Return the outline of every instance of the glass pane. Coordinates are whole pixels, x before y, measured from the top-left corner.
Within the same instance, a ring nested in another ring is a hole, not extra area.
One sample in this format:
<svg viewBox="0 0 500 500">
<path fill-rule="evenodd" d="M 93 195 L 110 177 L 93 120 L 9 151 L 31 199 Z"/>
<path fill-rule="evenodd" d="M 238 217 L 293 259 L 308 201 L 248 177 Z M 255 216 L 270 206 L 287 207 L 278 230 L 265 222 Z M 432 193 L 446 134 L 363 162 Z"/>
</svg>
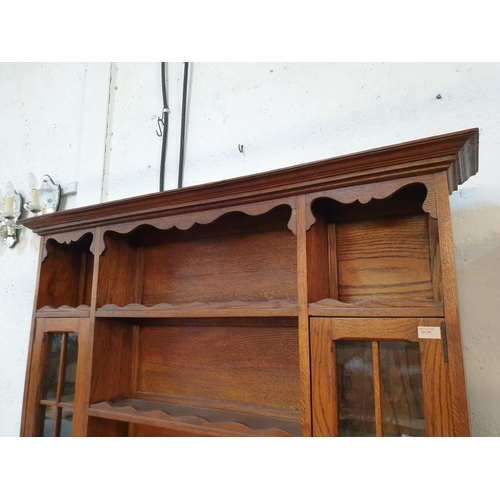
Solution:
<svg viewBox="0 0 500 500">
<path fill-rule="evenodd" d="M 422 382 L 419 347 L 418 343 L 402 342 L 379 342 L 380 375 L 381 389 L 382 423 L 383 436 L 425 436 L 425 427 Z"/>
<path fill-rule="evenodd" d="M 337 341 L 336 346 L 337 382 L 339 424 L 339 436 L 375 436 L 375 418 L 372 347 L 371 342 L 353 341 Z"/>
<path fill-rule="evenodd" d="M 43 382 L 44 386 L 42 399 L 53 401 L 56 400 L 57 387 L 61 349 L 63 334 L 59 333 L 52 334 L 48 334 L 48 348 Z"/>
<path fill-rule="evenodd" d="M 67 333 L 67 340 L 65 360 L 65 375 L 62 395 L 61 400 L 63 402 L 70 403 L 74 402 L 75 389 L 76 371 L 78 348 L 78 336 L 74 333 Z"/>
<path fill-rule="evenodd" d="M 62 411 L 62 415 L 60 433 L 60 437 L 71 437 L 72 429 L 73 411 L 72 407 L 71 409 L 63 408 Z"/>
<path fill-rule="evenodd" d="M 56 407 L 41 405 L 41 419 L 43 423 L 43 428 L 41 436 L 45 437 L 54 437 L 54 427 L 55 423 Z"/>
</svg>

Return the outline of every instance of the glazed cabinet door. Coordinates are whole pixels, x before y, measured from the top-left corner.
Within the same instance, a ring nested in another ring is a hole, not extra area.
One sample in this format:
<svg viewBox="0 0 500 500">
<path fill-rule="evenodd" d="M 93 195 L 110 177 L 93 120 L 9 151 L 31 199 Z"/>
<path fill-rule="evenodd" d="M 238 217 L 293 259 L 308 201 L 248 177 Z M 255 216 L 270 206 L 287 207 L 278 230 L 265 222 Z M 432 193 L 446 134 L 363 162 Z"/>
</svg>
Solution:
<svg viewBox="0 0 500 500">
<path fill-rule="evenodd" d="M 39 318 L 36 322 L 32 360 L 30 368 L 25 431 L 24 436 L 61 437 L 78 436 L 83 435 L 85 412 L 84 394 L 85 360 L 88 331 L 88 318 Z"/>
<path fill-rule="evenodd" d="M 311 318 L 312 410 L 313 436 L 453 436 L 447 359 L 446 328 L 444 320 L 437 318 Z"/>
</svg>

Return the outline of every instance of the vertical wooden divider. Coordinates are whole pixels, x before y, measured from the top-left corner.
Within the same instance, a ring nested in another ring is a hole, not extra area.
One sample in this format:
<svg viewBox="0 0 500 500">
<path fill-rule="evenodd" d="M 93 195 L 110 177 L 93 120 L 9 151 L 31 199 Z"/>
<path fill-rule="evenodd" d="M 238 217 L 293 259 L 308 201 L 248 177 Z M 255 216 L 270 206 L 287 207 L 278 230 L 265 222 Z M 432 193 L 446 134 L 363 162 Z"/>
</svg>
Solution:
<svg viewBox="0 0 500 500">
<path fill-rule="evenodd" d="M 456 282 L 454 247 L 452 233 L 451 216 L 449 202 L 449 191 L 446 171 L 434 174 L 435 183 L 439 233 L 439 243 L 442 277 L 442 288 L 448 345 L 450 385 L 454 426 L 454 432 L 456 436 L 469 436 L 470 432 L 465 379 L 463 366 L 462 345 L 460 335 L 460 331 Z"/>
<path fill-rule="evenodd" d="M 338 413 L 336 360 L 335 343 L 332 338 L 331 318 L 311 318 L 311 362 L 313 375 L 312 380 L 312 406 L 313 410 L 312 421 L 313 435 L 322 437 L 331 436 L 338 436 Z"/>
<path fill-rule="evenodd" d="M 37 305 L 37 299 L 39 290 L 41 269 L 45 248 L 46 238 L 45 236 L 40 239 L 39 254 L 35 290 L 33 301 L 31 327 L 29 339 L 27 363 L 26 366 L 26 373 L 23 400 L 23 409 L 21 417 L 20 434 L 21 436 L 28 435 L 26 427 L 28 411 L 27 402 L 29 397 L 28 393 L 29 383 L 31 377 L 32 363 L 34 348 L 36 324 L 37 321 L 35 316 Z"/>
<path fill-rule="evenodd" d="M 139 363 L 140 347 L 140 336 L 141 328 L 137 323 L 132 328 L 132 371 L 131 390 L 134 397 L 138 389 Z M 135 288 L 136 294 L 134 298 L 135 303 L 143 304 L 144 276 L 144 270 L 145 262 L 144 247 L 140 246 L 137 250 L 137 256 L 136 273 L 134 278 L 136 284 Z"/>
<path fill-rule="evenodd" d="M 450 399 L 449 388 L 448 367 L 443 361 L 443 352 L 441 340 L 437 339 L 420 339 L 419 344 L 421 363 L 423 395 L 426 418 L 426 435 L 434 437 L 449 436 L 454 436 L 452 420 L 450 417 Z"/>
<path fill-rule="evenodd" d="M 95 319 L 95 314 L 97 302 L 99 267 L 102 240 L 101 233 L 102 229 L 97 227 L 93 235 L 95 239 L 94 252 L 94 263 L 92 281 L 90 312 L 90 317 L 86 319 L 87 327 L 84 331 L 85 342 L 82 347 L 81 337 L 79 335 L 79 350 L 84 357 L 83 369 L 80 375 L 79 385 L 83 386 L 84 390 L 81 404 L 83 413 L 80 426 L 73 428 L 73 436 L 87 436 L 88 424 L 88 409 L 90 402 L 90 397 L 93 353 L 93 346 Z M 81 352 L 84 346 L 85 352 Z"/>
<path fill-rule="evenodd" d="M 337 253 L 337 247 L 336 224 L 332 223 L 327 225 L 328 241 L 328 256 L 329 290 L 329 297 L 338 300 L 339 296 L 338 285 L 338 276 Z"/>
<path fill-rule="evenodd" d="M 25 401 L 25 415 L 30 415 L 32 418 L 25 419 L 24 432 L 23 436 L 32 437 L 37 436 L 37 420 L 32 416 L 38 414 L 40 400 L 42 395 L 42 373 L 45 362 L 46 350 L 46 341 L 44 337 L 43 332 L 45 325 L 45 318 L 41 318 L 37 320 L 36 325 L 33 331 L 33 341 L 32 356 L 30 362 L 30 378 L 28 382 L 26 390 L 27 394 L 27 398 Z"/>
<path fill-rule="evenodd" d="M 438 224 L 436 220 L 429 216 L 428 220 L 429 236 L 429 241 L 430 263 L 433 294 L 434 301 L 442 301 L 441 265 L 439 246 Z"/>
<path fill-rule="evenodd" d="M 78 295 L 77 304 L 84 304 L 85 295 L 86 275 L 87 270 L 88 258 L 84 251 L 82 254 L 80 261 L 80 273 L 78 281 Z"/>
<path fill-rule="evenodd" d="M 314 224 L 310 227 L 305 236 L 307 256 L 306 257 L 306 273 L 308 280 L 306 284 L 307 300 L 308 303 L 315 302 L 330 296 L 330 271 L 329 266 L 331 248 L 329 248 L 329 236 L 327 222 L 323 216 L 318 215 Z M 334 287 L 336 291 L 336 277 Z"/>
<path fill-rule="evenodd" d="M 139 325 L 135 324 L 132 328 L 132 364 L 131 369 L 132 373 L 131 382 L 131 395 L 135 398 L 139 389 L 139 373 L 140 351 L 140 331 L 141 329 Z M 134 423 L 130 423 L 128 431 L 129 436 L 137 436 L 137 425 Z M 143 257 L 143 253 L 141 252 L 141 253 Z M 140 303 L 140 299 L 138 302 Z"/>
<path fill-rule="evenodd" d="M 140 337 L 140 326 L 137 324 L 133 326 L 132 339 L 132 366 L 131 368 L 132 372 L 131 387 L 131 391 L 134 398 L 139 388 L 138 384 L 139 376 L 139 371 Z"/>
<path fill-rule="evenodd" d="M 308 290 L 306 234 L 306 195 L 299 195 L 296 202 L 297 218 L 297 278 L 298 318 L 299 350 L 300 389 L 302 436 L 312 436 L 311 407 L 311 386 L 310 363 L 309 321 L 308 310 Z"/>
<path fill-rule="evenodd" d="M 68 320 L 72 322 L 76 322 L 77 328 L 75 331 L 78 333 L 78 358 L 76 380 L 73 425 L 72 432 L 72 436 L 77 437 L 81 437 L 86 436 L 88 413 L 87 382 L 87 378 L 90 377 L 91 369 L 89 358 L 91 358 L 91 340 L 89 337 L 92 333 L 89 326 L 90 318 L 79 318 Z M 71 327 L 65 330 L 70 331 Z"/>
<path fill-rule="evenodd" d="M 338 393 L 337 366 L 337 356 L 336 349 L 337 345 L 331 337 L 332 324 L 330 319 L 329 326 L 329 331 L 328 338 L 330 341 L 329 345 L 330 349 L 328 349 L 328 345 L 325 353 L 328 357 L 328 352 L 330 352 L 331 374 L 331 405 L 332 427 L 332 434 L 330 435 L 337 437 L 339 434 L 339 402 Z"/>
<path fill-rule="evenodd" d="M 140 341 L 141 327 L 135 323 L 132 328 L 132 364 L 131 368 L 132 372 L 131 383 L 131 393 L 133 397 L 135 397 L 139 388 L 138 383 L 139 379 L 140 345 Z M 137 248 L 136 261 L 136 272 L 134 278 L 135 284 L 134 289 L 136 292 L 134 299 L 135 303 L 143 304 L 144 277 L 145 255 L 144 246 L 140 246 Z M 133 423 L 129 423 L 129 435 L 133 436 L 137 435 L 137 425 Z"/>
<path fill-rule="evenodd" d="M 375 420 L 376 437 L 382 437 L 383 433 L 382 428 L 382 419 L 381 396 L 380 369 L 379 346 L 378 341 L 372 341 L 373 374 L 374 392 Z"/>
</svg>

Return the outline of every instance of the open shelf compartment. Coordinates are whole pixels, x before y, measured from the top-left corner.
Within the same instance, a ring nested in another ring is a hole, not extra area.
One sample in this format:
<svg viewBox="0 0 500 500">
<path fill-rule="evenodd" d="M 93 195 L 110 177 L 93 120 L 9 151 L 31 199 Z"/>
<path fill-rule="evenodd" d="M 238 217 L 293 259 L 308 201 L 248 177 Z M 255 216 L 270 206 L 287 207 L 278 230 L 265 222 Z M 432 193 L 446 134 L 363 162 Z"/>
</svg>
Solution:
<svg viewBox="0 0 500 500">
<path fill-rule="evenodd" d="M 443 315 L 437 221 L 421 209 L 428 192 L 423 184 L 413 184 L 403 188 L 391 196 L 380 200 L 375 199 L 365 204 L 358 202 L 343 204 L 329 198 L 320 198 L 314 201 L 312 207 L 316 220 L 308 234 L 308 244 L 317 251 L 309 253 L 308 267 L 309 273 L 313 278 L 309 282 L 309 314 L 319 316 L 400 316 L 439 317 Z"/>
<path fill-rule="evenodd" d="M 291 212 L 290 206 L 279 206 L 262 215 L 250 216 L 239 212 L 229 213 L 206 225 L 195 224 L 185 231 L 174 228 L 161 230 L 144 224 L 126 235 L 108 230 L 104 236 L 105 250 L 100 259 L 99 281 L 97 301 L 97 317 L 171 317 L 230 316 L 297 316 L 297 250 L 296 237 L 287 227 Z"/>
<path fill-rule="evenodd" d="M 106 426 L 105 419 L 186 432 L 190 429 L 194 435 L 300 435 L 300 392 L 297 318 L 265 318 L 159 319 L 96 319 L 89 416 L 93 417 L 89 433 L 100 436 Z"/>
<path fill-rule="evenodd" d="M 90 249 L 92 242 L 93 234 L 88 233 L 78 240 L 67 243 L 60 243 L 54 239 L 48 239 L 46 243 L 46 254 L 41 264 L 37 302 L 37 310 L 42 313 L 37 316 L 88 316 L 91 302 L 92 283 L 94 263 L 94 256 Z"/>
</svg>

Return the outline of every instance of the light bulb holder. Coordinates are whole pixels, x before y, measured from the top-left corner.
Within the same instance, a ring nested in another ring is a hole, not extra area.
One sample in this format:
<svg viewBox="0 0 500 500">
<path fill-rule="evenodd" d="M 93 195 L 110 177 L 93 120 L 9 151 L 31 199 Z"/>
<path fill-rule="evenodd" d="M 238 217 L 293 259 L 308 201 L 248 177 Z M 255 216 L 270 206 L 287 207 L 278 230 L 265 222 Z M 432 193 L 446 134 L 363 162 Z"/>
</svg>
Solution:
<svg viewBox="0 0 500 500">
<path fill-rule="evenodd" d="M 59 207 L 61 195 L 61 189 L 60 185 L 55 183 L 49 175 L 45 174 L 42 178 L 42 181 L 38 189 L 35 187 L 31 186 L 31 201 L 25 204 L 24 208 L 32 214 L 36 216 L 52 213 L 57 211 Z"/>
<path fill-rule="evenodd" d="M 8 189 L 7 194 L 1 208 L 0 215 L 0 239 L 11 249 L 18 241 L 17 230 L 22 228 L 24 226 L 17 225 L 17 221 L 21 213 L 23 204 L 22 201 L 22 196 L 13 189 Z"/>
<path fill-rule="evenodd" d="M 38 188 L 36 186 L 36 179 L 34 175 L 30 173 L 29 180 L 29 185 L 31 192 L 31 201 L 24 204 L 22 196 L 16 192 L 11 182 L 7 182 L 7 188 L 5 198 L 0 194 L 0 239 L 7 247 L 12 248 L 18 241 L 18 231 L 24 227 L 16 223 L 21 214 L 23 206 L 30 213 L 36 216 L 52 213 L 57 211 L 59 207 L 61 195 L 61 187 L 53 181 L 51 177 L 47 174 L 42 177 L 42 181 Z"/>
<path fill-rule="evenodd" d="M 7 247 L 11 248 L 18 242 L 18 238 L 17 231 L 23 228 L 23 226 L 15 224 L 13 221 L 2 216 L 0 216 L 0 240 L 2 240 Z"/>
</svg>

